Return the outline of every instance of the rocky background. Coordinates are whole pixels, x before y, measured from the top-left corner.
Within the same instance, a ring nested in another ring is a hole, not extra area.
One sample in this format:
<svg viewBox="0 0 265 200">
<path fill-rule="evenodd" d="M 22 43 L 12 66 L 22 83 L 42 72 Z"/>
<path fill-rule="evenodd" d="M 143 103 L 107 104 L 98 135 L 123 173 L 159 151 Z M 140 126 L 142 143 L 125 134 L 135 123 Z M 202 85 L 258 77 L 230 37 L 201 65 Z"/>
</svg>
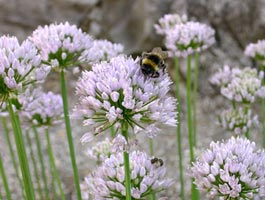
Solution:
<svg viewBox="0 0 265 200">
<path fill-rule="evenodd" d="M 225 64 L 242 67 L 247 66 L 257 67 L 255 63 L 243 55 L 244 48 L 249 43 L 265 38 L 265 0 L 259 0 L 143 0 L 44 0 L 0 0 L 0 35 L 6 34 L 16 36 L 21 40 L 25 39 L 38 26 L 58 22 L 68 21 L 79 26 L 85 31 L 97 38 L 107 39 L 113 42 L 124 44 L 126 54 L 140 55 L 142 51 L 148 51 L 157 46 L 163 46 L 163 38 L 156 34 L 153 26 L 163 14 L 171 13 L 186 14 L 192 20 L 207 23 L 216 30 L 216 45 L 201 55 L 201 64 L 199 74 L 198 115 L 198 146 L 206 148 L 212 139 L 228 138 L 230 133 L 225 133 L 215 124 L 216 114 L 225 107 L 226 101 L 220 96 L 217 88 L 213 88 L 209 83 L 208 78 L 221 67 Z M 64 126 L 51 130 L 53 146 L 56 152 L 57 162 L 68 199 L 75 199 L 72 174 Z M 169 170 L 167 174 L 178 182 L 178 167 L 176 139 L 175 129 L 165 128 L 163 134 L 159 135 L 155 141 L 156 154 L 164 159 Z M 84 150 L 90 146 L 81 146 L 79 140 L 85 130 L 80 123 L 73 121 L 76 152 L 81 179 L 92 170 L 95 164 L 85 156 Z M 181 60 L 181 92 L 182 118 L 183 148 L 188 159 L 188 149 L 186 125 L 185 85 L 185 62 Z M 52 74 L 46 85 L 47 89 L 56 92 L 60 92 L 57 74 Z M 4 156 L 6 168 L 11 162 L 8 156 L 8 149 L 4 137 L 0 136 L 0 151 Z M 179 199 L 179 185 L 175 184 L 165 195 L 171 200 Z M 10 178 L 11 189 L 14 195 L 18 194 L 15 199 L 20 199 L 17 183 Z M 73 94 L 76 77 L 69 74 L 69 95 Z M 260 137 L 260 127 L 253 130 L 253 137 L 257 142 Z M 167 60 L 169 71 L 174 79 L 173 61 Z M 140 145 L 146 148 L 146 138 L 140 138 Z M 8 172 L 8 177 L 16 177 L 11 168 Z M 73 106 L 75 100 L 73 96 L 70 100 Z M 42 152 L 47 153 L 45 143 Z M 174 87 L 172 87 L 172 95 L 174 95 Z M 188 160 L 185 160 L 186 166 L 188 166 Z M 1 181 L 0 189 L 3 189 Z"/>
</svg>

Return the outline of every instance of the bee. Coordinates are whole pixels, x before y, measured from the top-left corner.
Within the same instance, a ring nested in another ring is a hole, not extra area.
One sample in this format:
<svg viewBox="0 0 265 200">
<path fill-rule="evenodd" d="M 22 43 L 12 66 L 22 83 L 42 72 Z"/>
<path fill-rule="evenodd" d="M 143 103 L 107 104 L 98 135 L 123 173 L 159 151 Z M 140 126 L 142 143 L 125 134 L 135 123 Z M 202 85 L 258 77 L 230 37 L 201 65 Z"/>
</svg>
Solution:
<svg viewBox="0 0 265 200">
<path fill-rule="evenodd" d="M 163 166 L 164 163 L 162 159 L 155 157 L 151 159 L 151 164 L 157 166 L 155 167 L 159 167 Z"/>
<path fill-rule="evenodd" d="M 168 53 L 167 52 L 162 50 L 160 47 L 156 47 L 150 52 L 143 52 L 140 60 L 140 64 L 142 73 L 147 76 L 154 78 L 156 78 L 160 76 L 159 70 L 162 69 L 163 72 L 163 74 L 166 67 L 166 65 L 164 61 L 164 59 L 168 57 Z"/>
</svg>

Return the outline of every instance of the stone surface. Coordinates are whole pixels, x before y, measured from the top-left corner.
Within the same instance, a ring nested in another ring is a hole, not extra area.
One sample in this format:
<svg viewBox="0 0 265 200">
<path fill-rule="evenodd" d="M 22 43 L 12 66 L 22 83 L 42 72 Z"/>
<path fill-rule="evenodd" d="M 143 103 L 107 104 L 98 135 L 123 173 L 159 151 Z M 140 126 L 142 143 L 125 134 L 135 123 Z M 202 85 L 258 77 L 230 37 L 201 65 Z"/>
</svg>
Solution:
<svg viewBox="0 0 265 200">
<path fill-rule="evenodd" d="M 224 132 L 215 125 L 216 114 L 222 110 L 227 102 L 218 94 L 218 90 L 209 84 L 208 79 L 219 68 L 226 64 L 243 67 L 249 65 L 255 66 L 254 62 L 244 57 L 243 52 L 246 44 L 265 37 L 265 0 L 236 0 L 232 1 L 226 0 L 144 0 L 112 0 L 107 1 L 97 0 L 0 0 L 0 34 L 16 35 L 22 41 L 38 26 L 55 22 L 67 21 L 76 24 L 96 38 L 105 38 L 125 45 L 126 54 L 140 55 L 142 51 L 147 51 L 156 46 L 163 46 L 163 39 L 154 32 L 153 24 L 166 13 L 172 13 L 187 14 L 190 19 L 206 23 L 213 27 L 216 31 L 216 37 L 217 43 L 212 48 L 201 55 L 201 62 L 199 76 L 198 113 L 198 146 L 205 148 L 212 139 L 228 138 L 229 134 Z M 164 132 L 155 140 L 156 154 L 165 160 L 169 169 L 168 174 L 176 180 L 176 184 L 164 194 L 171 200 L 179 199 L 178 170 L 178 162 L 175 129 L 163 128 Z M 51 130 L 51 137 L 59 169 L 64 185 L 65 191 L 69 199 L 75 199 L 74 186 L 65 131 L 62 126 Z M 79 171 L 81 178 L 94 168 L 95 164 L 84 155 L 84 150 L 94 144 L 89 144 L 84 146 L 80 145 L 79 139 L 85 131 L 80 122 L 73 122 L 74 130 L 74 137 Z M 181 110 L 183 139 L 182 143 L 185 154 L 184 162 L 188 167 L 188 146 L 186 125 L 185 74 L 185 61 L 180 60 L 181 68 Z M 14 194 L 14 199 L 19 199 L 20 192 L 18 188 L 14 172 L 11 166 L 10 157 L 5 156 L 5 166 L 12 185 L 11 189 Z M 46 88 L 60 93 L 58 74 L 52 74 L 46 84 Z M 2 155 L 10 155 L 1 130 L 0 145 L 0 151 Z M 69 94 L 73 94 L 76 77 L 68 75 L 69 85 Z M 168 60 L 169 71 L 174 80 L 174 69 L 172 61 Z M 147 150 L 146 138 L 142 136 L 139 140 L 142 147 Z M 44 141 L 43 152 L 46 153 L 44 135 L 40 135 Z M 71 107 L 75 104 L 76 99 L 70 99 Z M 188 179 L 188 168 L 185 166 L 185 175 Z M 2 184 L 0 179 L 0 189 L 3 189 Z M 174 95 L 174 89 L 172 85 L 172 95 Z M 255 133 L 254 138 L 260 137 Z M 190 187 L 189 181 L 185 186 Z"/>
</svg>

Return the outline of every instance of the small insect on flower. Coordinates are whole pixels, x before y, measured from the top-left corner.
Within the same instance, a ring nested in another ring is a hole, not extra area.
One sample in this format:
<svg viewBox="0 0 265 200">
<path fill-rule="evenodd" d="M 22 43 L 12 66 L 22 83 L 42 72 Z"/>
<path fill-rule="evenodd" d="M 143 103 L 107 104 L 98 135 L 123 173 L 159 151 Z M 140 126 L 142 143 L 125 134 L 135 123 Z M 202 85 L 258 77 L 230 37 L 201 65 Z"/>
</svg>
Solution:
<svg viewBox="0 0 265 200">
<path fill-rule="evenodd" d="M 160 77 L 159 70 L 162 69 L 163 73 L 166 67 L 164 60 L 164 59 L 168 57 L 168 55 L 167 51 L 163 51 L 161 48 L 157 47 L 150 52 L 143 52 L 142 55 L 140 62 L 141 69 L 143 74 L 150 77 L 155 78 Z"/>
<path fill-rule="evenodd" d="M 157 167 L 159 167 L 163 166 L 164 163 L 162 159 L 155 157 L 151 159 L 151 164 Z"/>
</svg>

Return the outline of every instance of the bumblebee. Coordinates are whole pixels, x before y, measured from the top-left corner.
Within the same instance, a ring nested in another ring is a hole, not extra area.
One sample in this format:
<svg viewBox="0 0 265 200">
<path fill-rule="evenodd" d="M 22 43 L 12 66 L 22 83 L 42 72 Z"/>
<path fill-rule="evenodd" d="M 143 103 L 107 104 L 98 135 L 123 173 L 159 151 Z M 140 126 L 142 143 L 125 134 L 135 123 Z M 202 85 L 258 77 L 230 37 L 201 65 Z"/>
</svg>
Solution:
<svg viewBox="0 0 265 200">
<path fill-rule="evenodd" d="M 160 48 L 159 47 L 155 47 L 151 52 L 143 52 L 140 60 L 140 64 L 142 72 L 145 75 L 154 78 L 160 77 L 159 70 L 162 69 L 163 73 L 166 67 L 164 60 L 164 59 L 168 57 L 168 53 Z"/>
<path fill-rule="evenodd" d="M 151 164 L 157 166 L 155 167 L 159 167 L 163 166 L 164 163 L 162 159 L 155 157 L 151 159 Z"/>
</svg>

